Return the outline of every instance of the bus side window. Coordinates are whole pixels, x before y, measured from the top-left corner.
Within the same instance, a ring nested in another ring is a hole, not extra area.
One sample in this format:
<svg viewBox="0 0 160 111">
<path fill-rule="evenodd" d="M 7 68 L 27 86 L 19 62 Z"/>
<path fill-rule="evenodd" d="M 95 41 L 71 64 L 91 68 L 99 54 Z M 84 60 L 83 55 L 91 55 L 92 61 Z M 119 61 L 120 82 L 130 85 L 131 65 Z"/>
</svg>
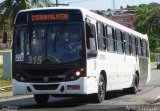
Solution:
<svg viewBox="0 0 160 111">
<path fill-rule="evenodd" d="M 132 44 L 132 37 L 133 36 L 129 35 L 129 53 L 132 54 L 133 53 Z"/>
<path fill-rule="evenodd" d="M 104 29 L 104 25 L 101 23 L 97 22 L 97 30 L 98 44 L 98 49 L 103 50 L 107 49 L 106 48 L 106 44 L 104 36 L 105 36 Z"/>
<path fill-rule="evenodd" d="M 149 42 L 145 41 L 146 43 L 146 57 L 149 57 L 149 48 L 148 43 Z"/>
<path fill-rule="evenodd" d="M 135 54 L 138 55 L 138 41 L 136 35 L 135 38 Z"/>
<path fill-rule="evenodd" d="M 95 30 L 96 32 L 94 24 L 88 23 L 86 23 L 86 30 L 87 44 L 87 48 L 91 50 L 96 50 L 96 40 L 95 42 L 96 35 Z"/>
<path fill-rule="evenodd" d="M 128 33 L 125 32 L 124 35 L 124 37 L 125 41 L 124 39 L 125 43 L 125 52 L 128 56 L 130 54 L 129 41 L 129 37 Z"/>
<path fill-rule="evenodd" d="M 147 45 L 146 47 L 146 42 L 143 38 L 142 43 L 143 41 L 143 56 L 146 57 L 146 49 Z"/>
<path fill-rule="evenodd" d="M 114 53 L 115 52 L 117 51 L 117 44 L 116 43 L 117 39 L 115 35 L 115 30 L 116 29 L 112 28 L 112 32 L 113 36 L 112 34 L 113 42 Z"/>
<path fill-rule="evenodd" d="M 140 43 L 141 51 L 141 56 L 143 56 L 143 43 L 142 39 L 140 39 Z"/>
<path fill-rule="evenodd" d="M 116 35 L 117 41 L 117 52 L 119 53 L 123 53 L 123 48 L 122 35 L 122 31 L 116 29 L 116 33 L 115 31 Z"/>
<path fill-rule="evenodd" d="M 137 43 L 138 41 L 137 46 L 138 44 L 138 55 L 141 56 L 141 49 L 140 42 L 140 38 L 136 38 L 138 39 Z"/>
<path fill-rule="evenodd" d="M 112 27 L 108 26 L 107 27 L 106 31 L 107 29 L 107 39 L 108 47 L 107 48 L 109 52 L 114 52 L 114 46 L 113 33 L 112 29 L 114 29 Z"/>
<path fill-rule="evenodd" d="M 135 36 L 132 35 L 131 38 L 132 36 L 132 45 L 133 55 L 136 55 L 136 45 Z"/>
</svg>

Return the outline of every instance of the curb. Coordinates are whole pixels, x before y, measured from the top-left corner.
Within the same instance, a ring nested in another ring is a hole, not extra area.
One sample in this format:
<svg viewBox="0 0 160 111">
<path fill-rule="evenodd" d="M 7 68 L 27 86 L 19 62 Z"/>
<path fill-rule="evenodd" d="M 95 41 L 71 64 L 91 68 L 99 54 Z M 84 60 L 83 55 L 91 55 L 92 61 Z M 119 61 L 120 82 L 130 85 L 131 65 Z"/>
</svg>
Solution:
<svg viewBox="0 0 160 111">
<path fill-rule="evenodd" d="M 8 85 L 10 86 L 0 87 L 0 92 L 4 92 L 12 90 L 12 85 Z"/>
</svg>

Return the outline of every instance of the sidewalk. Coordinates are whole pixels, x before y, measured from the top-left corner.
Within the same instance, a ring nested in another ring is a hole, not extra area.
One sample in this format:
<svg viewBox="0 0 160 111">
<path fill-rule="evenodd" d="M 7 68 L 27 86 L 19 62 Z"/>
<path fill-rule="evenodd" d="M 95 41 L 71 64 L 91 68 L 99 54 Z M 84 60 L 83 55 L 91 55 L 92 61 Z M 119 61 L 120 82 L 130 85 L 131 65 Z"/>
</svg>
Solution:
<svg viewBox="0 0 160 111">
<path fill-rule="evenodd" d="M 4 98 L 11 97 L 13 96 L 13 92 L 12 91 L 9 91 L 5 92 L 0 92 L 0 99 Z"/>
</svg>

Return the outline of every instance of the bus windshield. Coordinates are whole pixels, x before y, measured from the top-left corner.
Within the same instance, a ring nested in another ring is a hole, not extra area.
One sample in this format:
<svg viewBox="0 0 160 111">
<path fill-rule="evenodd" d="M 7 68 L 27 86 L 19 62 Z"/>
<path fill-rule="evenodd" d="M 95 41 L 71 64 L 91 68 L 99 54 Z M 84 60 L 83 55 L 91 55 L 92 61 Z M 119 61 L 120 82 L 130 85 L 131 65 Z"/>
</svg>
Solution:
<svg viewBox="0 0 160 111">
<path fill-rule="evenodd" d="M 50 64 L 58 64 L 76 61 L 80 59 L 82 55 L 82 25 L 79 23 L 73 24 L 73 23 L 67 24 L 58 23 L 54 24 L 48 24 L 50 25 L 42 24 L 38 24 L 30 26 L 25 25 L 17 26 L 15 27 L 14 36 L 14 48 L 15 62 L 25 63 L 30 64 L 41 64 L 45 63 Z"/>
</svg>

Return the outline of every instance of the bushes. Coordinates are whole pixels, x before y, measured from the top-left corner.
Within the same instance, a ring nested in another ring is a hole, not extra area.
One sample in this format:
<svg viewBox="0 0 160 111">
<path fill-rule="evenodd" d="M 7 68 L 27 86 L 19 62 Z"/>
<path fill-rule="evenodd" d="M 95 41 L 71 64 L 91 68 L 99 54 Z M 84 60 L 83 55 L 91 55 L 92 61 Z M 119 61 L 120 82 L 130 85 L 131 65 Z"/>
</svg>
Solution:
<svg viewBox="0 0 160 111">
<path fill-rule="evenodd" d="M 153 62 L 155 61 L 155 53 L 150 53 L 150 61 Z"/>
<path fill-rule="evenodd" d="M 156 54 L 157 53 L 160 53 L 160 47 L 159 47 L 155 49 Z"/>
</svg>

